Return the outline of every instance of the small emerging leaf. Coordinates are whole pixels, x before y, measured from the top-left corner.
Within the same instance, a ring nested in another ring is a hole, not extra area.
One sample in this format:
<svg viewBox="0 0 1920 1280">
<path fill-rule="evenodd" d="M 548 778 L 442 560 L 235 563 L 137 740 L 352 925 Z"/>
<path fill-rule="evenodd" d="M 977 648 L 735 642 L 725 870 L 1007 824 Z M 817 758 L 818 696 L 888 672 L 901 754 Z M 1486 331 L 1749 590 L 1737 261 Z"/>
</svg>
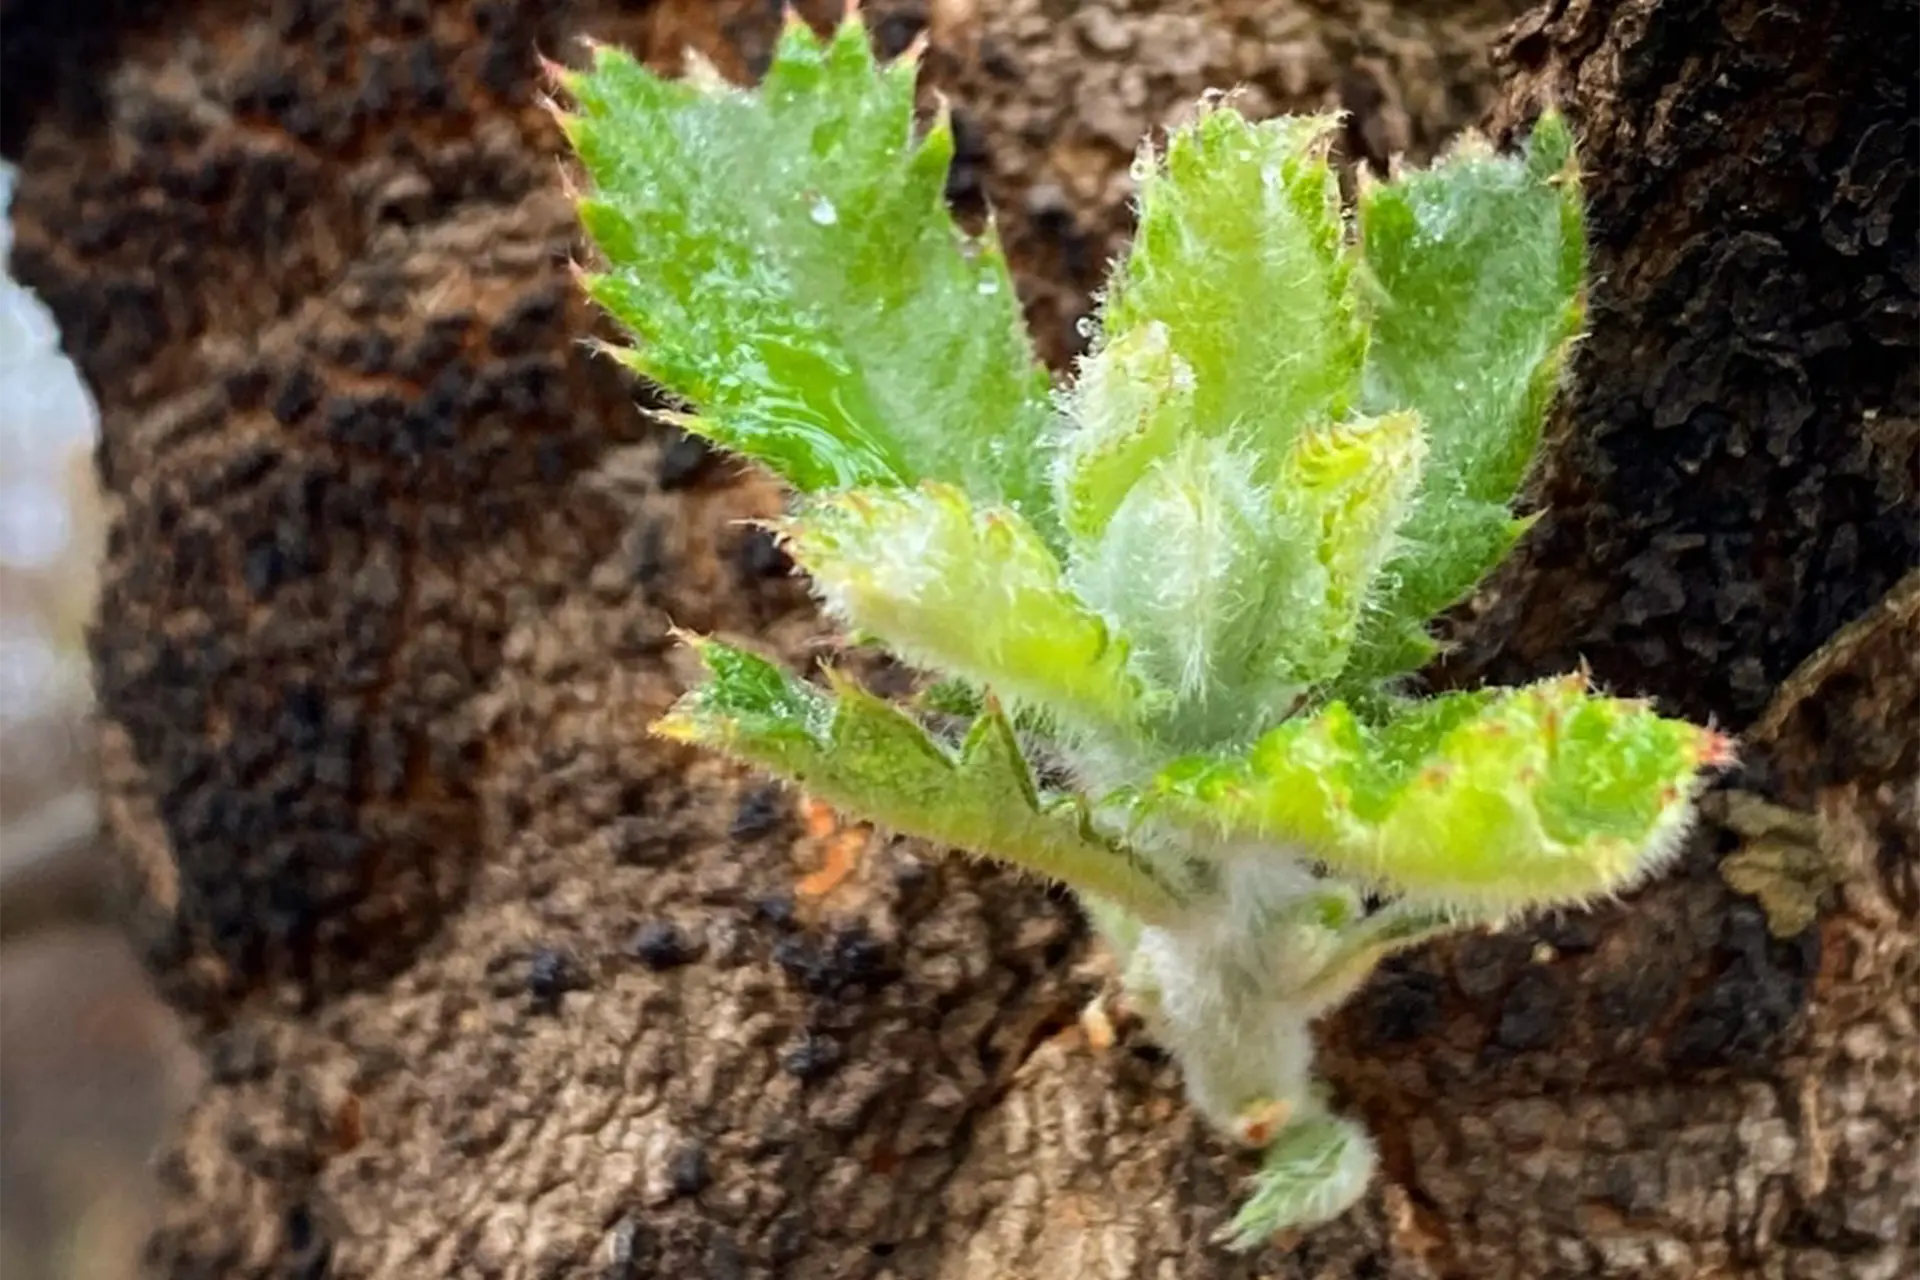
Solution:
<svg viewBox="0 0 1920 1280">
<path fill-rule="evenodd" d="M 1265 1152 L 1253 1180 L 1253 1192 L 1216 1239 L 1239 1253 L 1258 1249 L 1280 1232 L 1320 1225 L 1346 1212 L 1366 1190 L 1377 1161 L 1371 1139 L 1355 1123 L 1318 1111 L 1284 1128 Z"/>
<path fill-rule="evenodd" d="M 1104 897 L 1142 920 L 1165 921 L 1180 908 L 1183 892 L 1142 855 L 1095 833 L 1083 810 L 1068 800 L 1041 796 L 1008 720 L 992 705 L 975 723 L 956 754 L 901 710 L 855 686 L 840 681 L 832 695 L 806 684 L 764 659 L 713 641 L 695 640 L 711 678 L 682 698 L 654 729 L 663 736 L 720 750 L 792 781 L 829 804 L 907 835 L 984 854 Z"/>
<path fill-rule="evenodd" d="M 1134 646 L 1135 668 L 1156 687 L 1173 690 L 1174 700 L 1155 728 L 1169 741 L 1188 744 L 1243 740 L 1285 714 L 1298 697 L 1337 675 L 1346 661 L 1374 580 L 1418 482 L 1423 440 L 1414 414 L 1398 414 L 1301 432 L 1282 455 L 1275 484 L 1260 482 L 1258 461 L 1223 439 L 1189 439 L 1134 486 L 1094 543 L 1077 545 L 1072 580 L 1077 591 L 1125 632 Z"/>
<path fill-rule="evenodd" d="M 1420 480 L 1426 444 L 1417 415 L 1405 412 L 1308 431 L 1297 438 L 1284 459 L 1278 491 L 1292 545 L 1308 548 L 1273 616 L 1283 623 L 1273 629 L 1282 640 L 1276 658 L 1293 684 L 1303 687 L 1331 680 L 1345 666 L 1377 573 L 1396 544 L 1397 534 Z"/>
<path fill-rule="evenodd" d="M 1725 743 L 1710 731 L 1658 716 L 1642 705 L 1588 694 L 1579 680 L 1559 680 L 1518 690 L 1449 695 L 1414 705 L 1378 728 L 1362 724 L 1341 702 L 1279 726 L 1243 757 L 1179 762 L 1162 772 L 1145 804 L 1221 830 L 1298 846 L 1333 870 L 1418 899 L 1497 917 L 1514 910 L 1577 902 L 1624 888 L 1670 853 L 1691 818 L 1697 772 L 1724 760 Z"/>
<path fill-rule="evenodd" d="M 1041 439 L 1050 418 L 1048 375 L 1033 357 L 1005 260 L 994 240 L 969 241 L 956 230 L 942 198 L 954 138 L 944 118 L 916 143 L 913 124 L 915 67 L 906 61 L 877 67 L 860 23 L 849 20 L 825 43 L 798 21 L 788 24 L 760 90 L 730 89 L 707 75 L 690 83 L 663 80 L 617 49 L 599 48 L 591 72 L 563 77 L 579 112 L 563 122 L 593 187 L 579 215 L 607 260 L 588 290 L 638 342 L 620 358 L 695 409 L 685 426 L 768 465 L 804 491 L 943 478 L 985 501 L 1011 504 L 1044 529 L 1052 519 Z"/>
<path fill-rule="evenodd" d="M 914 489 L 857 490 L 814 501 L 783 526 L 787 549 L 812 578 L 829 609 L 851 627 L 878 637 L 911 662 L 963 677 L 1017 703 L 1051 709 L 1064 719 L 1121 727 L 1131 723 L 1144 695 L 1128 669 L 1126 643 L 1065 587 L 1059 563 L 1037 533 L 1017 513 L 1002 509 L 976 509 L 958 489 L 930 482 Z"/>
<path fill-rule="evenodd" d="M 1168 741 L 1194 745 L 1231 739 L 1271 721 L 1276 709 L 1297 691 L 1267 658 L 1282 635 L 1275 623 L 1289 586 L 1300 576 L 1287 562 L 1307 560 L 1309 549 L 1287 538 L 1271 486 L 1257 479 L 1258 460 L 1224 440 L 1200 437 L 1186 440 L 1175 454 L 1153 467 L 1122 501 L 1095 545 L 1078 547 L 1071 578 L 1075 590 L 1128 636 L 1135 670 L 1153 687 L 1170 693 L 1154 730 Z"/>
<path fill-rule="evenodd" d="M 1095 542 L 1120 504 L 1149 469 L 1171 454 L 1193 417 L 1193 370 L 1173 351 L 1166 325 L 1150 320 L 1111 337 L 1099 352 L 1083 361 L 1077 382 L 1064 400 L 1074 427 L 1060 439 L 1056 473 L 1057 500 L 1069 535 L 1085 542 Z"/>
</svg>

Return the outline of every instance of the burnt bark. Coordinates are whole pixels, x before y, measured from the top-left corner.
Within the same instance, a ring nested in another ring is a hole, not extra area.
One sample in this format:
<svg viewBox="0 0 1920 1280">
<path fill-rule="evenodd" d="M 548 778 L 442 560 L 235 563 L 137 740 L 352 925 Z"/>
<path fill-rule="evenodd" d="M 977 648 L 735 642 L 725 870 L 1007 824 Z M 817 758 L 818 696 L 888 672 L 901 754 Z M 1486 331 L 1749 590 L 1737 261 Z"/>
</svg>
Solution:
<svg viewBox="0 0 1920 1280">
<path fill-rule="evenodd" d="M 1914 584 L 1916 215 L 1914 5 L 1669 0 L 1553 5 L 1508 34 L 1503 103 L 1473 53 L 1513 11 L 1500 3 L 1083 5 L 1010 0 L 868 5 L 883 44 L 932 26 L 929 66 L 965 121 L 952 197 L 999 208 L 1043 347 L 1058 361 L 1124 223 L 1130 138 L 1209 85 L 1247 81 L 1277 109 L 1346 103 L 1357 156 L 1424 151 L 1485 110 L 1506 130 L 1555 97 L 1584 134 L 1597 248 L 1593 324 L 1538 492 L 1553 514 L 1461 623 L 1444 679 L 1534 676 L 1584 658 L 1605 678 L 1746 734 L 1748 761 L 1678 872 L 1621 904 L 1431 948 L 1391 966 L 1324 1029 L 1326 1071 L 1382 1137 L 1387 1175 L 1349 1219 L 1244 1260 L 1208 1246 L 1246 1167 L 1183 1110 L 1175 1070 L 1134 1034 L 1096 1051 L 1076 1021 L 1104 974 L 1070 908 L 1032 886 L 909 843 L 873 840 L 831 893 L 798 892 L 831 843 L 782 792 L 643 732 L 685 677 L 665 625 L 738 632 L 805 662 L 827 637 L 775 554 L 732 522 L 774 510 L 778 494 L 646 422 L 631 387 L 574 345 L 594 321 L 562 274 L 574 234 L 551 160 L 560 143 L 530 97 L 529 50 L 569 56 L 580 31 L 667 57 L 692 42 L 742 76 L 764 62 L 778 13 L 757 4 L 277 4 L 258 11 L 204 0 L 91 42 L 99 96 L 44 104 L 26 124 L 16 272 L 47 297 L 101 402 L 114 524 L 96 641 L 109 821 L 127 861 L 135 924 L 164 990 L 192 1016 L 210 1080 L 162 1154 L 166 1219 L 149 1252 L 156 1276 L 1898 1276 L 1920 1263 L 1920 820 L 1915 811 L 1920 589 Z M 1730 888 L 1719 862 L 1736 851 L 1780 876 L 1759 902 Z M 1781 937 L 1791 895 L 1830 884 L 1811 925 Z"/>
</svg>

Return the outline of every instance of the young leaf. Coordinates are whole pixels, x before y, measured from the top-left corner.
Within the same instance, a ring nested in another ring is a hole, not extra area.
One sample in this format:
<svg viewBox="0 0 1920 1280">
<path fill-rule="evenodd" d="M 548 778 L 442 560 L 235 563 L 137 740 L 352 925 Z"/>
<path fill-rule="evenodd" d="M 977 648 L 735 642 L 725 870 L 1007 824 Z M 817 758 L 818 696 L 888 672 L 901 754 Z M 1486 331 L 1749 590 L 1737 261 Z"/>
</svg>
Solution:
<svg viewBox="0 0 1920 1280">
<path fill-rule="evenodd" d="M 1373 1144 L 1366 1132 L 1348 1120 L 1318 1110 L 1285 1127 L 1267 1149 L 1253 1180 L 1253 1192 L 1216 1239 L 1235 1251 L 1251 1251 L 1267 1243 L 1277 1232 L 1320 1225 L 1343 1214 L 1363 1195 L 1378 1161 Z"/>
<path fill-rule="evenodd" d="M 1585 244 L 1570 132 L 1549 113 L 1519 159 L 1471 141 L 1434 169 L 1362 188 L 1358 245 L 1347 244 L 1325 117 L 1252 123 L 1218 101 L 1139 160 L 1140 231 L 1104 295 L 1096 344 L 1057 400 L 1033 358 L 998 244 L 959 235 L 941 200 L 954 140 L 944 118 L 914 140 L 912 65 L 879 66 L 853 19 L 826 42 L 790 21 L 760 89 L 730 88 L 711 69 L 671 82 L 606 49 L 588 73 L 557 76 L 578 106 L 563 122 L 592 187 L 579 212 L 606 261 L 587 287 L 637 341 L 621 358 L 693 407 L 685 425 L 772 467 L 804 492 L 783 537 L 839 621 L 946 677 L 904 711 L 834 677 L 823 690 L 737 648 L 697 641 L 710 674 L 655 728 L 742 757 L 894 830 L 1000 859 L 1071 885 L 1120 959 L 1127 998 L 1180 1061 L 1198 1114 L 1266 1154 L 1252 1197 L 1223 1235 L 1240 1248 L 1336 1216 L 1362 1195 L 1376 1156 L 1363 1130 L 1330 1114 L 1311 1078 L 1311 1019 L 1349 995 L 1384 956 L 1457 926 L 1620 890 L 1667 856 L 1689 820 L 1699 772 L 1728 758 L 1722 738 L 1566 681 L 1404 703 L 1390 682 L 1434 652 L 1426 623 L 1471 588 L 1527 526 L 1510 511 L 1580 316 Z M 1023 745 L 1050 739 L 1072 781 L 1043 793 Z M 1124 843 L 1096 823 L 1134 821 Z"/>
<path fill-rule="evenodd" d="M 916 488 L 855 490 L 810 502 L 782 527 L 788 551 L 811 576 L 828 609 L 851 628 L 877 636 L 908 660 L 985 686 L 1016 703 L 1050 709 L 1065 720 L 1123 730 L 1139 712 L 1146 693 L 1128 669 L 1127 644 L 1065 587 L 1059 563 L 1034 529 L 1012 510 L 977 508 L 956 488 L 930 482 Z"/>
<path fill-rule="evenodd" d="M 1539 121 L 1524 157 L 1495 156 L 1483 141 L 1470 140 L 1437 165 L 1362 191 L 1358 217 L 1370 337 L 1361 400 L 1366 412 L 1418 411 L 1430 443 L 1424 484 L 1403 532 L 1403 546 L 1386 571 L 1391 586 L 1374 605 L 1353 677 L 1374 680 L 1417 665 L 1434 651 L 1423 627 L 1432 616 L 1458 600 L 1509 550 L 1527 525 L 1513 519 L 1508 506 L 1534 454 L 1565 355 L 1582 322 L 1585 239 L 1570 133 L 1563 117 L 1550 112 Z"/>
<path fill-rule="evenodd" d="M 1195 123 L 1172 131 L 1163 160 L 1144 152 L 1136 170 L 1140 176 L 1140 225 L 1129 253 L 1116 272 L 1100 314 L 1103 348 L 1152 324 L 1165 326 L 1172 354 L 1192 373 L 1192 432 L 1234 438 L 1258 448 L 1264 480 L 1295 432 L 1313 423 L 1342 420 L 1355 399 L 1365 339 L 1350 291 L 1351 264 L 1343 240 L 1337 182 L 1326 157 L 1333 117 L 1285 118 L 1253 124 L 1231 108 L 1208 108 Z"/>
<path fill-rule="evenodd" d="M 1310 979 L 1299 983 L 1293 998 L 1316 1014 L 1339 1006 L 1366 982 L 1380 962 L 1390 956 L 1461 929 L 1464 922 L 1452 910 L 1426 902 L 1402 900 L 1388 903 L 1344 930 L 1337 946 L 1321 962 Z"/>
<path fill-rule="evenodd" d="M 1371 584 L 1418 482 L 1422 443 L 1416 416 L 1404 413 L 1301 432 L 1283 454 L 1275 484 L 1261 483 L 1254 458 L 1224 439 L 1188 439 L 1133 486 L 1094 543 L 1077 543 L 1071 579 L 1078 593 L 1125 632 L 1135 647 L 1134 667 L 1156 686 L 1174 691 L 1174 701 L 1154 726 L 1162 738 L 1180 745 L 1244 740 L 1286 713 L 1295 699 L 1338 673 L 1346 661 Z"/>
<path fill-rule="evenodd" d="M 1520 689 L 1449 695 L 1411 706 L 1378 728 L 1364 725 L 1340 702 L 1280 725 L 1243 756 L 1181 761 L 1161 772 L 1143 805 L 1235 834 L 1292 845 L 1337 873 L 1386 887 L 1417 900 L 1497 918 L 1513 910 L 1579 902 L 1624 888 L 1670 853 L 1690 819 L 1697 772 L 1724 761 L 1727 744 L 1711 731 L 1657 716 L 1641 704 L 1595 696 L 1575 678 Z"/>
<path fill-rule="evenodd" d="M 1286 587 L 1301 574 L 1286 561 L 1306 561 L 1309 551 L 1285 538 L 1272 488 L 1257 478 L 1257 461 L 1224 439 L 1197 437 L 1184 441 L 1175 454 L 1155 465 L 1121 502 L 1095 544 L 1078 546 L 1071 577 L 1075 592 L 1127 634 L 1134 668 L 1153 688 L 1169 691 L 1153 724 L 1156 734 L 1172 743 L 1199 744 L 1228 739 L 1271 720 L 1274 707 L 1296 692 L 1264 657 L 1276 638 L 1274 619 Z"/>
<path fill-rule="evenodd" d="M 760 90 L 663 80 L 617 49 L 599 48 L 591 71 L 561 77 L 578 110 L 562 122 L 593 186 L 579 214 L 607 260 L 587 289 L 637 341 L 621 359 L 695 408 L 687 428 L 768 465 L 804 491 L 943 478 L 984 501 L 1010 504 L 1045 529 L 1052 519 L 1041 439 L 1050 418 L 1048 374 L 1034 360 L 1006 264 L 994 238 L 968 241 L 955 229 L 942 198 L 954 138 L 944 117 L 917 144 L 913 136 L 914 68 L 908 61 L 877 67 L 860 23 L 849 19 L 827 43 L 796 19 L 786 27 Z"/>
<path fill-rule="evenodd" d="M 1421 477 L 1426 442 L 1417 414 L 1403 412 L 1307 431 L 1296 438 L 1283 461 L 1278 493 L 1291 544 L 1312 552 L 1291 566 L 1295 572 L 1274 615 L 1285 624 L 1271 628 L 1277 640 L 1276 662 L 1296 688 L 1332 680 L 1346 664 L 1376 576 L 1393 547 Z"/>
<path fill-rule="evenodd" d="M 948 750 L 907 714 L 858 687 L 840 681 L 831 693 L 814 688 L 760 657 L 710 640 L 695 640 L 711 678 L 682 698 L 653 728 L 663 736 L 716 749 L 769 770 L 839 809 L 905 834 L 993 857 L 1102 897 L 1143 921 L 1165 922 L 1181 910 L 1185 892 L 1144 856 L 1095 833 L 1083 810 L 1070 801 L 1041 796 L 1007 718 L 993 705 L 976 721 L 957 753 Z"/>
<path fill-rule="evenodd" d="M 1069 535 L 1083 544 L 1095 543 L 1122 501 L 1148 470 L 1172 453 L 1193 418 L 1194 379 L 1191 367 L 1173 351 L 1167 326 L 1150 320 L 1111 337 L 1098 352 L 1081 362 L 1079 379 L 1063 399 L 1072 428 L 1060 437 L 1055 468 L 1056 500 Z"/>
</svg>

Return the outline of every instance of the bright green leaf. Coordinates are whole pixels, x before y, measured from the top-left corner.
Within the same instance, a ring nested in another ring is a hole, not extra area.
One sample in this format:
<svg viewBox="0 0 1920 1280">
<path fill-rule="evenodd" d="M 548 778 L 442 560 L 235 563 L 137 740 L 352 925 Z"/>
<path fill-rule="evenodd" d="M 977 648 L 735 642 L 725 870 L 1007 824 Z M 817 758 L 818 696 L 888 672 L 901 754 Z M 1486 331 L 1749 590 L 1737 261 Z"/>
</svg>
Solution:
<svg viewBox="0 0 1920 1280">
<path fill-rule="evenodd" d="M 1101 311 L 1102 344 L 1116 343 L 1150 325 L 1164 325 L 1172 353 L 1191 374 L 1191 432 L 1235 439 L 1256 448 L 1266 480 L 1292 435 L 1309 425 L 1343 419 L 1356 397 L 1365 338 L 1350 290 L 1351 260 L 1344 243 L 1337 181 L 1325 156 L 1335 121 L 1332 117 L 1282 118 L 1254 124 L 1228 107 L 1207 107 L 1195 123 L 1173 130 L 1162 158 L 1144 152 L 1138 165 L 1140 222 L 1131 250 L 1117 269 Z M 1103 347 L 1088 362 L 1090 370 L 1105 352 Z"/>
<path fill-rule="evenodd" d="M 1375 604 L 1353 677 L 1362 680 L 1392 675 L 1433 652 L 1421 631 L 1433 615 L 1459 600 L 1511 547 L 1524 528 L 1507 509 L 1534 455 L 1566 353 L 1583 320 L 1584 230 L 1570 134 L 1562 117 L 1550 113 L 1539 122 L 1525 156 L 1497 156 L 1480 140 L 1470 138 L 1441 163 L 1362 190 L 1358 219 L 1371 343 L 1366 358 L 1362 404 L 1369 413 L 1416 410 L 1426 426 L 1430 446 L 1426 479 L 1403 533 L 1404 545 L 1387 569 L 1389 588 Z"/>
<path fill-rule="evenodd" d="M 778 774 L 853 817 L 875 822 L 894 831 L 996 858 L 1107 899 L 1143 921 L 1166 921 L 1180 910 L 1185 893 L 1143 855 L 1096 833 L 1082 808 L 1069 798 L 1042 795 L 1007 719 L 993 705 L 976 721 L 958 751 L 950 750 L 904 712 L 853 685 L 840 681 L 831 693 L 810 686 L 762 658 L 710 640 L 695 641 L 711 677 L 682 698 L 654 729 L 663 736 L 719 750 Z"/>
<path fill-rule="evenodd" d="M 589 292 L 636 340 L 620 358 L 693 407 L 687 427 L 768 465 L 804 491 L 942 478 L 982 500 L 1012 505 L 1044 529 L 1052 524 L 1042 440 L 1050 418 L 1049 378 L 1033 357 L 1006 264 L 995 239 L 968 240 L 956 230 L 942 199 L 954 139 L 944 118 L 914 142 L 914 65 L 877 66 L 858 21 L 848 21 L 825 43 L 797 20 L 787 26 L 760 90 L 661 79 L 619 50 L 599 48 L 592 71 L 563 78 L 578 110 L 563 123 L 593 187 L 579 213 L 607 262 L 588 282 Z"/>
<path fill-rule="evenodd" d="M 1077 591 L 1130 638 L 1135 668 L 1155 687 L 1173 690 L 1174 699 L 1154 725 L 1161 737 L 1181 745 L 1246 739 L 1289 711 L 1297 700 L 1341 671 L 1358 627 L 1374 575 L 1387 554 L 1419 477 L 1422 435 L 1412 414 L 1302 431 L 1282 455 L 1276 484 L 1262 483 L 1254 460 L 1224 439 L 1188 439 L 1135 484 L 1092 544 L 1078 543 L 1071 579 Z"/>
<path fill-rule="evenodd" d="M 1494 916 L 1528 907 L 1577 902 L 1624 888 L 1666 856 L 1690 817 L 1696 774 L 1723 756 L 1725 743 L 1710 731 L 1658 716 L 1643 705 L 1589 694 L 1577 678 L 1511 690 L 1449 695 L 1409 706 L 1382 726 L 1363 725 L 1341 702 L 1283 723 L 1242 756 L 1181 761 L 1162 772 L 1141 805 L 1235 835 L 1261 838 L 1299 848 L 1334 871 L 1422 900 Z"/>
<path fill-rule="evenodd" d="M 789 552 L 810 575 L 831 613 L 858 631 L 878 637 L 912 663 L 965 678 L 1015 703 L 1050 710 L 1062 720 L 1123 730 L 1136 717 L 1144 696 L 1140 683 L 1129 673 L 1126 643 L 1064 585 L 1060 564 L 1034 529 L 1012 510 L 976 508 L 959 489 L 930 482 L 913 489 L 855 490 L 813 501 L 782 527 Z"/>
<path fill-rule="evenodd" d="M 1345 666 L 1378 572 L 1393 548 L 1420 480 L 1426 442 L 1416 414 L 1405 412 L 1307 431 L 1296 438 L 1283 460 L 1278 492 L 1290 545 L 1311 550 L 1289 567 L 1295 574 L 1273 616 L 1278 646 L 1274 660 L 1296 686 L 1318 685 L 1334 677 Z"/>
<path fill-rule="evenodd" d="M 1077 382 L 1064 399 L 1073 428 L 1061 437 L 1056 465 L 1056 497 L 1067 532 L 1082 544 L 1096 542 L 1115 511 L 1148 470 L 1172 453 L 1193 419 L 1194 381 L 1191 368 L 1173 350 L 1166 325 L 1150 320 L 1111 337 L 1098 352 L 1083 361 Z"/>
</svg>

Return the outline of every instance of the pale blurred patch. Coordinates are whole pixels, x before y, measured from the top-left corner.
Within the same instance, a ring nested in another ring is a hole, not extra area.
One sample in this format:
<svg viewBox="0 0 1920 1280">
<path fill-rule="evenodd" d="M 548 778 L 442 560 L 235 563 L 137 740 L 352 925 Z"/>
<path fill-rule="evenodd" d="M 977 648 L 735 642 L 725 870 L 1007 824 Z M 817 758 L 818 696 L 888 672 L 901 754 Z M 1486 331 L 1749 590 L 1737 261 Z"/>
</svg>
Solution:
<svg viewBox="0 0 1920 1280">
<path fill-rule="evenodd" d="M 118 1280 L 135 1276 L 153 1197 L 148 1156 L 188 1077 L 188 1057 L 173 1020 L 152 994 L 124 940 L 100 919 L 104 875 L 87 720 L 91 707 L 85 634 L 95 603 L 104 524 L 91 456 L 98 429 L 95 404 L 61 347 L 54 319 L 39 299 L 0 270 L 0 1276 Z M 10 266 L 13 169 L 0 163 L 0 266 Z"/>
</svg>

